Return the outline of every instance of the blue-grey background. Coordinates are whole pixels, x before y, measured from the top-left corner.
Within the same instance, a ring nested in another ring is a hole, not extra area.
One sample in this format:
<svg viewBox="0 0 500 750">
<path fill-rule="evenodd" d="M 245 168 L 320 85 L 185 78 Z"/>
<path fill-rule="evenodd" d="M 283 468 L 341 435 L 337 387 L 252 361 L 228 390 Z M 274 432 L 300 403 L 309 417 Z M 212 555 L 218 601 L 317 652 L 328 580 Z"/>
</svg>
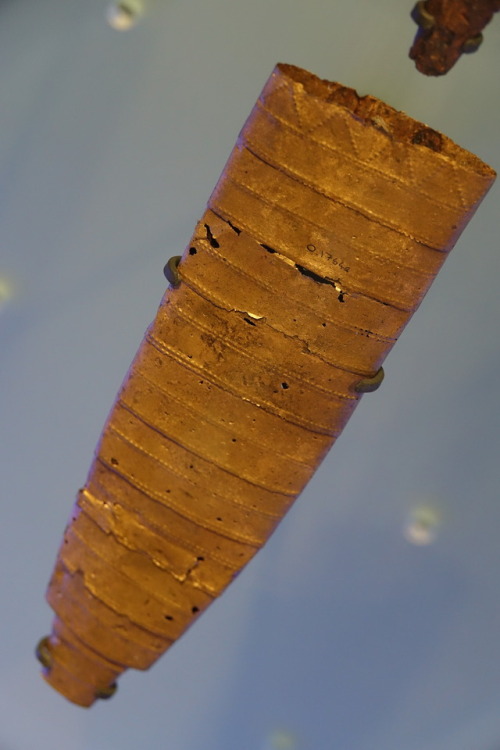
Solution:
<svg viewBox="0 0 500 750">
<path fill-rule="evenodd" d="M 487 28 L 482 50 L 461 60 L 447 77 L 431 80 L 417 73 L 406 54 L 416 27 L 408 16 L 413 0 L 149 0 L 135 28 L 123 33 L 108 26 L 104 0 L 0 0 L 0 502 L 0 750 L 498 750 L 500 746 L 500 462 L 498 432 L 500 420 L 499 186 L 492 189 L 386 364 L 386 380 L 381 390 L 364 398 L 339 442 L 270 542 L 221 598 L 149 673 L 126 673 L 115 698 L 85 711 L 66 702 L 40 679 L 32 647 L 49 629 L 52 614 L 42 598 L 76 491 L 84 481 L 98 435 L 117 389 L 165 288 L 162 265 L 185 247 L 243 123 L 276 61 L 291 62 L 380 98 L 441 131 L 498 169 L 500 165 L 500 17 Z M 404 529 L 423 505 L 441 519 L 431 545 L 412 545 Z"/>
</svg>

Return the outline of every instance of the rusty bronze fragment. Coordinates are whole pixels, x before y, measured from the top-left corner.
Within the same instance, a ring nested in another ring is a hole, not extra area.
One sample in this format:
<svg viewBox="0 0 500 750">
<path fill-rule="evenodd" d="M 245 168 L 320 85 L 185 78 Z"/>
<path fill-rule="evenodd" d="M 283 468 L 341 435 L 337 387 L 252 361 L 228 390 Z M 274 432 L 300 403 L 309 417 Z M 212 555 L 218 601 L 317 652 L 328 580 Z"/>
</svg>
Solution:
<svg viewBox="0 0 500 750">
<path fill-rule="evenodd" d="M 418 70 L 426 75 L 437 76 L 446 74 L 454 65 L 462 54 L 468 54 L 477 51 L 483 40 L 482 31 L 491 20 L 494 13 L 500 11 L 500 0 L 418 0 L 410 14 L 419 27 L 409 54 L 410 58 L 414 60 Z"/>
<path fill-rule="evenodd" d="M 203 612 L 263 545 L 338 437 L 364 392 L 372 390 L 381 383 L 383 361 L 424 296 L 448 254 L 495 178 L 488 166 L 441 135 L 377 100 L 288 65 L 277 65 L 245 125 L 180 262 L 174 259 L 168 268 L 170 286 L 130 368 L 103 430 L 85 486 L 79 491 L 46 596 L 56 614 L 52 632 L 39 649 L 45 679 L 71 701 L 85 707 L 113 693 L 117 677 L 127 668 L 147 669 Z"/>
</svg>

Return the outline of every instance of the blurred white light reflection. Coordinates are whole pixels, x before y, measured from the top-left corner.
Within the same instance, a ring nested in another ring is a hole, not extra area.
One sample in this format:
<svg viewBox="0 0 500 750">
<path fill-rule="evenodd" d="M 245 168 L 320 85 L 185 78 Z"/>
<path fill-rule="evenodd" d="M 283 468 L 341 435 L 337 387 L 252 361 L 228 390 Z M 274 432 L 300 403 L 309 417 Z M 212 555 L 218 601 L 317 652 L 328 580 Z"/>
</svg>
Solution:
<svg viewBox="0 0 500 750">
<path fill-rule="evenodd" d="M 2 312 L 14 295 L 14 290 L 12 282 L 6 277 L 0 276 L 0 313 Z"/>
<path fill-rule="evenodd" d="M 412 509 L 404 529 L 404 535 L 407 541 L 415 545 L 423 546 L 428 545 L 435 541 L 441 521 L 441 517 L 439 511 L 434 507 L 427 505 L 421 505 Z"/>
<path fill-rule="evenodd" d="M 120 2 L 116 2 L 110 5 L 107 10 L 107 19 L 110 26 L 116 30 L 125 31 L 136 25 L 143 12 L 143 4 L 138 0 L 123 0 Z"/>
<path fill-rule="evenodd" d="M 297 740 L 291 732 L 281 729 L 279 729 L 272 732 L 269 738 L 269 743 L 266 747 L 270 750 L 298 750 Z"/>
</svg>

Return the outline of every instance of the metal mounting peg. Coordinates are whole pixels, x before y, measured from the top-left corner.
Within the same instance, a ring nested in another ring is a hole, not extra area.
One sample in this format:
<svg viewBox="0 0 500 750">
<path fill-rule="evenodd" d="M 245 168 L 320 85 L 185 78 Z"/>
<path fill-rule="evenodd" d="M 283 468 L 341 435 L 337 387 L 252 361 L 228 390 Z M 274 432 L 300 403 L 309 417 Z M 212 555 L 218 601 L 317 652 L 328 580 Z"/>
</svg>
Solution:
<svg viewBox="0 0 500 750">
<path fill-rule="evenodd" d="M 470 54 L 476 52 L 482 44 L 483 40 L 483 35 L 484 34 L 480 33 L 475 36 L 465 41 L 462 47 L 462 53 L 466 54 Z"/>
<path fill-rule="evenodd" d="M 107 700 L 111 698 L 116 692 L 118 687 L 116 682 L 112 682 L 108 687 L 98 690 L 94 696 L 98 699 Z"/>
<path fill-rule="evenodd" d="M 384 377 L 384 371 L 382 367 L 380 367 L 376 374 L 370 378 L 366 378 L 362 380 L 357 383 L 354 389 L 357 393 L 364 393 L 373 392 L 377 390 L 380 386 L 383 381 Z"/>
<path fill-rule="evenodd" d="M 166 278 L 170 285 L 174 288 L 179 286 L 180 282 L 180 278 L 178 272 L 178 266 L 182 256 L 178 255 L 170 258 L 164 267 L 163 271 Z"/>
<path fill-rule="evenodd" d="M 43 637 L 39 642 L 36 647 L 35 652 L 36 657 L 41 664 L 45 669 L 51 669 L 53 662 L 52 655 L 49 648 L 49 637 Z"/>
<path fill-rule="evenodd" d="M 433 28 L 435 24 L 435 20 L 434 16 L 427 11 L 425 7 L 425 0 L 419 0 L 415 5 L 410 15 L 414 21 L 421 29 L 425 30 L 429 30 Z"/>
</svg>

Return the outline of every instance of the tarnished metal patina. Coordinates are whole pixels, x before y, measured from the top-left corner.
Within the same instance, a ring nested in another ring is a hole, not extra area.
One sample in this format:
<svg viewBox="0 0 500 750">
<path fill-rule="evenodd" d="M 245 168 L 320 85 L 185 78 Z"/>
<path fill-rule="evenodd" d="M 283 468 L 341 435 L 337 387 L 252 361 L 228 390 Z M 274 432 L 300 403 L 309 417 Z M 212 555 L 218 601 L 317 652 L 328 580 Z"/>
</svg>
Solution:
<svg viewBox="0 0 500 750">
<path fill-rule="evenodd" d="M 250 115 L 184 254 L 166 265 L 170 286 L 130 368 L 104 428 L 85 485 L 80 491 L 60 549 L 46 598 L 56 613 L 52 632 L 38 648 L 46 680 L 70 700 L 84 707 L 113 694 L 117 677 L 127 668 L 147 669 L 203 612 L 263 545 L 340 434 L 364 392 L 375 390 L 383 376 L 382 364 L 494 179 L 494 171 L 446 138 L 378 100 L 287 65 L 277 65 Z"/>
</svg>

